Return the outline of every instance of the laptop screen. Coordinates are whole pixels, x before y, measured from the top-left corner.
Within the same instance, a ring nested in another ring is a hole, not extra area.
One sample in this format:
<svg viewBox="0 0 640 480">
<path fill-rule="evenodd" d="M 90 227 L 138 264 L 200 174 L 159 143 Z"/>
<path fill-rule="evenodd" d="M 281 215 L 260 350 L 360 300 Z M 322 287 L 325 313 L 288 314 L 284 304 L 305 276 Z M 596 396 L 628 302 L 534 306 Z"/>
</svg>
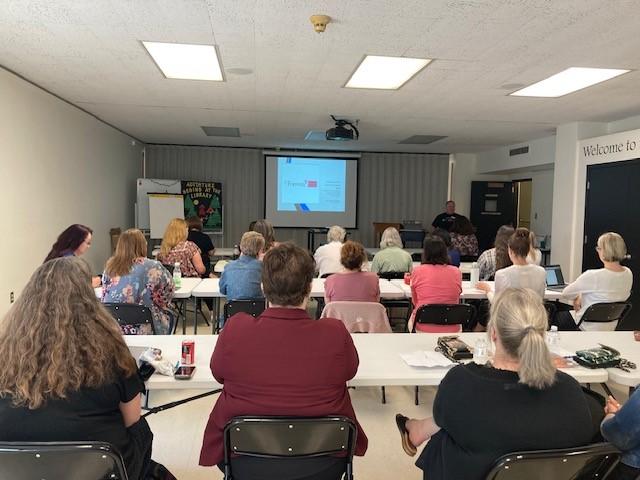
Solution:
<svg viewBox="0 0 640 480">
<path fill-rule="evenodd" d="M 547 286 L 552 286 L 563 285 L 565 284 L 562 273 L 561 269 L 562 268 L 558 265 L 545 266 L 546 274 L 546 280 Z"/>
</svg>

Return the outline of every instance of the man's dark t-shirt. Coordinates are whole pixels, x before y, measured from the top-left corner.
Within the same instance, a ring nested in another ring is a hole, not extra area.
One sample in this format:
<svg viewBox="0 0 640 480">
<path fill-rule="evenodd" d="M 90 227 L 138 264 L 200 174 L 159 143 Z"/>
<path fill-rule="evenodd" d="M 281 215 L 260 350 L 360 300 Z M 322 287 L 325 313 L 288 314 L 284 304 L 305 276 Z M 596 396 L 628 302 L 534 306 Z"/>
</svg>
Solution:
<svg viewBox="0 0 640 480">
<path fill-rule="evenodd" d="M 450 214 L 445 212 L 437 215 L 431 225 L 436 228 L 440 228 L 449 231 L 455 219 L 462 216 L 456 213 Z"/>
</svg>

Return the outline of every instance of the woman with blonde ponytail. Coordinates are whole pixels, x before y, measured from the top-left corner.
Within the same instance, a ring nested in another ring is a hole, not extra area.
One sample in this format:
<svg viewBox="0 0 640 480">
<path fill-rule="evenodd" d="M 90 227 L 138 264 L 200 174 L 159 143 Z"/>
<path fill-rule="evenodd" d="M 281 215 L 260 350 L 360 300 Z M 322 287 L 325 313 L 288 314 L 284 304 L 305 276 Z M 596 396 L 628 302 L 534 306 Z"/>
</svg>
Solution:
<svg viewBox="0 0 640 480">
<path fill-rule="evenodd" d="M 595 400 L 585 395 L 577 382 L 570 376 L 556 370 L 545 342 L 547 318 L 540 296 L 528 289 L 507 289 L 497 295 L 491 309 L 488 334 L 495 350 L 491 365 L 466 364 L 453 367 L 441 382 L 433 406 L 433 417 L 419 420 L 396 415 L 396 421 L 402 437 L 402 446 L 407 454 L 416 455 L 416 447 L 429 440 L 416 463 L 424 472 L 424 479 L 437 480 L 456 478 L 469 480 L 484 479 L 496 459 L 512 451 L 576 447 L 590 443 L 598 432 L 598 425 L 604 413 Z"/>
</svg>

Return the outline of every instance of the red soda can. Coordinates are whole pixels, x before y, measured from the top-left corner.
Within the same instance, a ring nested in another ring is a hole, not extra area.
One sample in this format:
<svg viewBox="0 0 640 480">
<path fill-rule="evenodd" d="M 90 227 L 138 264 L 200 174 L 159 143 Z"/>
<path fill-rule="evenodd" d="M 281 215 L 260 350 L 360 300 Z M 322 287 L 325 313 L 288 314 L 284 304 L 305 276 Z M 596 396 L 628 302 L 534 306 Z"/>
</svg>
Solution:
<svg viewBox="0 0 640 480">
<path fill-rule="evenodd" d="M 195 365 L 195 342 L 192 340 L 182 340 L 181 355 L 181 365 Z"/>
<path fill-rule="evenodd" d="M 406 285 L 410 285 L 411 277 L 411 273 L 408 272 L 404 274 L 404 282 Z"/>
</svg>

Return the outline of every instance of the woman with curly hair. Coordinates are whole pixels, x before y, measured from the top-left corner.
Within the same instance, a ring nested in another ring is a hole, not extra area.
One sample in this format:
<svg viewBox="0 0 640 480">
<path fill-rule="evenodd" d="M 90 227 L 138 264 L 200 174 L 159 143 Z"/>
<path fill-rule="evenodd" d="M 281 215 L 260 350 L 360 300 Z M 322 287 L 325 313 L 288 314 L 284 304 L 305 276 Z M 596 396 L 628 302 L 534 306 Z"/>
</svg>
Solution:
<svg viewBox="0 0 640 480">
<path fill-rule="evenodd" d="M 152 434 L 146 421 L 140 417 L 141 393 L 145 388 L 137 372 L 137 366 L 122 337 L 118 325 L 97 299 L 91 286 L 88 265 L 74 256 L 49 260 L 36 270 L 21 295 L 0 324 L 0 356 L 3 360 L 3 367 L 0 371 L 0 441 L 29 442 L 86 441 L 101 441 L 111 443 L 123 457 L 130 479 L 142 479 L 150 460 Z"/>
</svg>

